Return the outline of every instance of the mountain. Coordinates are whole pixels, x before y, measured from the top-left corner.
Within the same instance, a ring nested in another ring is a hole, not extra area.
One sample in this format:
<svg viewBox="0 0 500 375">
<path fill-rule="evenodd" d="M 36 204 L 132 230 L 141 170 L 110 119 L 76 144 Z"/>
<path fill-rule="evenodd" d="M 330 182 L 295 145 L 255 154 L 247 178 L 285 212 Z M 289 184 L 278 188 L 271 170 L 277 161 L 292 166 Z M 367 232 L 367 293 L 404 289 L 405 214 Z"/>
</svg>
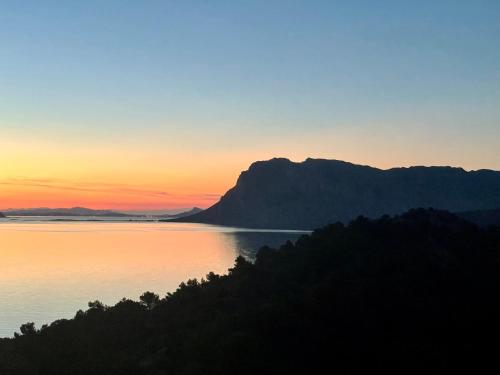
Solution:
<svg viewBox="0 0 500 375">
<path fill-rule="evenodd" d="M 1 211 L 0 214 L 0 218 L 5 218 L 5 216 Z"/>
<path fill-rule="evenodd" d="M 489 226 L 500 226 L 500 208 L 496 209 L 488 210 L 481 210 L 465 212 L 458 213 L 457 215 L 480 226 L 486 227 Z"/>
<path fill-rule="evenodd" d="M 180 218 L 194 215 L 203 211 L 203 209 L 196 207 L 195 207 L 191 209 L 191 210 L 174 214 L 170 214 L 158 215 L 157 217 L 164 219 L 175 218 Z"/>
<path fill-rule="evenodd" d="M 466 171 L 461 168 L 445 167 L 424 167 L 394 168 L 385 170 L 336 160 L 310 159 L 297 163 L 281 157 L 265 161 L 254 162 L 247 171 L 242 172 L 237 181 L 236 186 L 229 190 L 216 204 L 202 212 L 176 221 L 197 222 L 236 226 L 260 228 L 311 229 L 337 221 L 347 222 L 362 214 L 368 217 L 378 217 L 385 214 L 398 214 L 412 208 L 421 207 L 430 207 L 456 212 L 491 209 L 500 207 L 500 172 L 489 170 Z"/>
<path fill-rule="evenodd" d="M 89 216 L 112 217 L 125 217 L 129 215 L 108 210 L 94 210 L 86 208 L 78 207 L 74 207 L 72 208 L 39 208 L 11 210 L 4 211 L 8 214 L 14 216 Z"/>
</svg>

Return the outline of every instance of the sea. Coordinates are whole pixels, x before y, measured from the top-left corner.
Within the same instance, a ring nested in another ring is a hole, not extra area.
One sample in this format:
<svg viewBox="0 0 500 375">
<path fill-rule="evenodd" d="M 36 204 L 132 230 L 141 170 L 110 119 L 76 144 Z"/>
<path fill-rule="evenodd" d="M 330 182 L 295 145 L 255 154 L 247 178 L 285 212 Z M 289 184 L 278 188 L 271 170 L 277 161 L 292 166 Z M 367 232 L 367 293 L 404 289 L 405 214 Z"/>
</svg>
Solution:
<svg viewBox="0 0 500 375">
<path fill-rule="evenodd" d="M 232 267 L 237 256 L 242 255 L 250 261 L 254 260 L 258 250 L 265 245 L 277 247 L 289 240 L 294 241 L 308 232 L 288 230 L 261 230 L 201 224 L 161 222 L 149 218 L 47 217 L 11 217 L 0 220 L 0 337 L 11 337 L 21 324 L 32 321 L 39 327 L 59 319 L 73 318 L 78 309 L 85 310 L 89 301 L 98 300 L 111 306 L 124 297 L 137 300 L 144 291 L 151 291 L 163 296 L 168 292 L 174 292 L 181 282 L 194 278 L 200 279 L 210 272 L 225 274 Z"/>
</svg>

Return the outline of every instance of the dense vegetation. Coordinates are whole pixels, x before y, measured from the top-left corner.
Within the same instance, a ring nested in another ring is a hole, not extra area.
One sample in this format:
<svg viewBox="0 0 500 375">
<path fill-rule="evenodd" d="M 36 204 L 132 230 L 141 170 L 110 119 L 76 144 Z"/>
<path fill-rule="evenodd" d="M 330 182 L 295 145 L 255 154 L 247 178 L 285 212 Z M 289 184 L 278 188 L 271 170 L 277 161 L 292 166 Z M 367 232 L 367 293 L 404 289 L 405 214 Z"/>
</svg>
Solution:
<svg viewBox="0 0 500 375">
<path fill-rule="evenodd" d="M 90 303 L 87 312 L 79 311 L 73 320 L 61 320 L 39 330 L 31 324 L 23 325 L 16 338 L 0 340 L 0 374 L 52 375 L 73 374 L 262 374 L 365 373 L 382 369 L 386 373 L 444 373 L 474 369 L 477 374 L 482 366 L 496 366 L 500 328 L 499 274 L 500 256 L 500 228 L 482 229 L 446 212 L 427 210 L 413 210 L 399 217 L 371 220 L 359 218 L 347 226 L 334 223 L 298 240 L 296 244 L 287 243 L 278 250 L 261 248 L 254 265 L 240 258 L 226 276 L 209 274 L 205 280 L 182 283 L 176 292 L 161 299 L 153 293 L 145 293 L 139 302 L 123 300 L 112 307 L 106 307 L 97 301 Z"/>
</svg>

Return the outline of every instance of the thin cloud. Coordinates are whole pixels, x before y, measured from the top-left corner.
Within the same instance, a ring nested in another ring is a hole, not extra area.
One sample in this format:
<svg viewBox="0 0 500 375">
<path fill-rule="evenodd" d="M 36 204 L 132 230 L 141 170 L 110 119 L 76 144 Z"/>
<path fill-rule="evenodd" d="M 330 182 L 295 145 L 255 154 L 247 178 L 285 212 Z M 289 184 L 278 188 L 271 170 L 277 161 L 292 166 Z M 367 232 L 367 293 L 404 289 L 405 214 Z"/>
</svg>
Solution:
<svg viewBox="0 0 500 375">
<path fill-rule="evenodd" d="M 0 186 L 11 186 L 26 187 L 41 188 L 65 191 L 70 191 L 87 192 L 101 194 L 121 194 L 137 196 L 141 196 L 162 198 L 169 197 L 209 200 L 220 198 L 219 194 L 204 193 L 196 194 L 173 194 L 165 191 L 139 188 L 123 185 L 104 183 L 82 183 L 73 185 L 69 184 L 65 181 L 56 179 L 30 179 L 19 178 L 17 179 L 11 179 L 0 181 Z"/>
<path fill-rule="evenodd" d="M 97 193 L 116 193 L 147 196 L 159 196 L 161 197 L 171 195 L 168 193 L 163 191 L 159 191 L 136 188 L 126 187 L 118 185 L 106 187 L 92 186 L 86 186 L 83 184 L 77 186 L 49 183 L 45 183 L 35 180 L 12 180 L 0 182 L 0 185 L 9 186 L 36 187 L 51 189 L 70 191 L 90 192 Z"/>
</svg>

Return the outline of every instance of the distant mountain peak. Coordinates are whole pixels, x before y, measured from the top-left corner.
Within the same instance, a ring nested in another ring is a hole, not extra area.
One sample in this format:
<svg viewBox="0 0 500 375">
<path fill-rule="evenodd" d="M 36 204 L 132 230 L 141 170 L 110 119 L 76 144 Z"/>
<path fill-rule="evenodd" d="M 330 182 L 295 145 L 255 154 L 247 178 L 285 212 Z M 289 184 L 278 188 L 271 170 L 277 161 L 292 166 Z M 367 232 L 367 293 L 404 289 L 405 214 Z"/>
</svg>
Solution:
<svg viewBox="0 0 500 375">
<path fill-rule="evenodd" d="M 70 208 L 41 208 L 19 209 L 11 209 L 6 211 L 9 215 L 18 216 L 92 216 L 113 217 L 130 216 L 125 214 L 109 210 L 96 210 L 83 207 L 74 207 Z"/>
</svg>

